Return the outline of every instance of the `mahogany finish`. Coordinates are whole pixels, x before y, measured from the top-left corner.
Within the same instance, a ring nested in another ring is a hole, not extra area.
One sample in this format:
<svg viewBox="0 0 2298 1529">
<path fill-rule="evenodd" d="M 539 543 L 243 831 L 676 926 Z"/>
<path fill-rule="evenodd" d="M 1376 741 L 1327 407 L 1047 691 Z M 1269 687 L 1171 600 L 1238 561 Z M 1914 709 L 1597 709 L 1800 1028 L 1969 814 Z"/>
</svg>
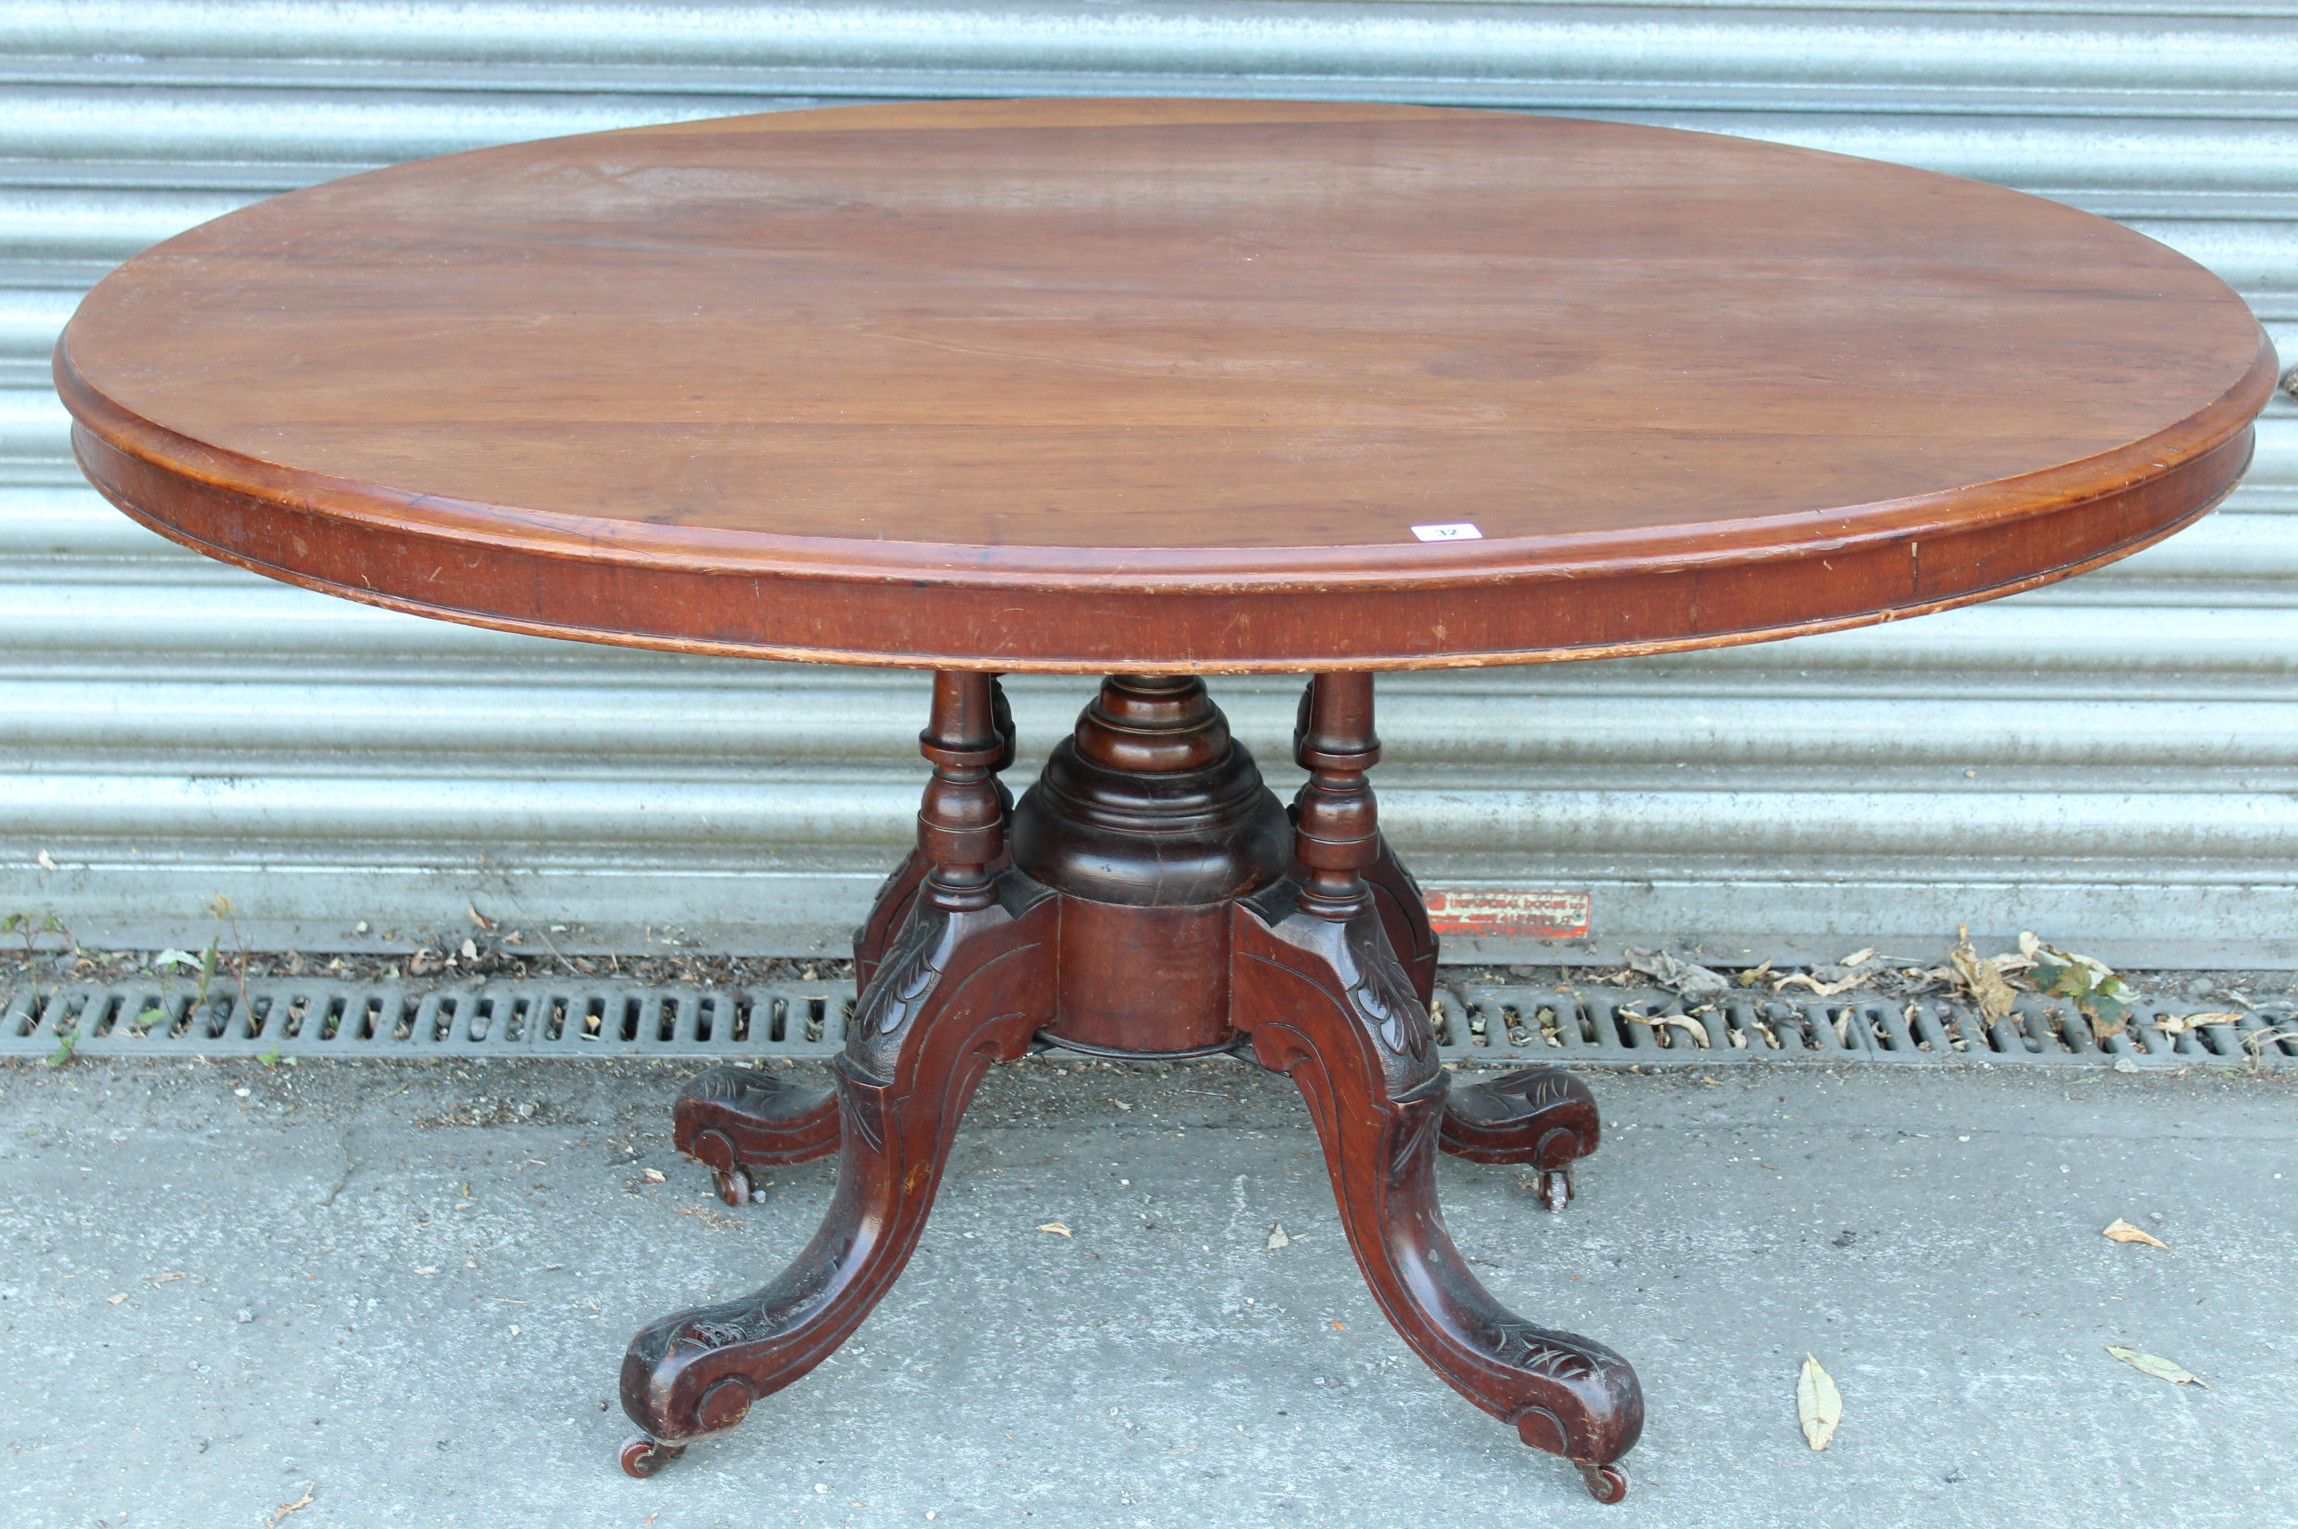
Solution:
<svg viewBox="0 0 2298 1529">
<path fill-rule="evenodd" d="M 387 168 L 274 198 L 168 240 L 104 279 L 67 327 L 55 367 L 89 477 L 130 514 L 215 556 L 359 600 L 515 630 L 694 651 L 956 668 L 1192 672 L 1468 665 L 1697 647 L 1870 621 L 2002 594 L 2128 553 L 2186 523 L 2234 484 L 2275 371 L 2257 322 L 2218 278 L 2157 242 L 2070 207 L 1934 173 L 1742 139 L 1528 114 L 1301 102 L 1041 101 L 869 106 L 667 125 L 493 148 Z M 1421 543 L 1411 527 L 1463 522 L 1481 539 Z"/>
<path fill-rule="evenodd" d="M 1435 1203 L 1434 1153 L 1531 1167 L 1555 1210 L 1602 1133 L 1585 1084 L 1546 1068 L 1452 1090 L 1429 1031 L 1438 949 L 1417 887 L 1379 831 L 1372 671 L 1689 649 L 1888 619 L 2018 591 L 2132 552 L 2204 514 L 2242 473 L 2276 364 L 2255 320 L 2223 282 L 2160 244 L 2071 208 L 1952 177 L 1776 145 L 1622 124 L 1396 106 L 1204 101 L 1033 101 L 849 107 L 593 134 L 408 163 L 272 199 L 166 241 L 105 279 L 69 323 L 54 364 L 89 479 L 140 522 L 225 561 L 373 604 L 512 630 L 685 651 L 908 665 L 936 670 L 916 845 L 855 935 L 861 994 L 829 1089 L 740 1068 L 711 1068 L 678 1099 L 673 1136 L 740 1205 L 755 1167 L 839 1152 L 838 1192 L 815 1240 L 757 1293 L 649 1325 L 624 1359 L 625 1469 L 645 1476 L 819 1364 L 870 1313 L 916 1245 L 964 1106 L 987 1067 L 1037 1044 L 1163 1056 L 1239 1048 L 1298 1082 L 1322 1141 L 1350 1248 L 1397 1332 L 1452 1386 L 1617 1502 L 1643 1411 L 1634 1371 L 1609 1348 L 1511 1315 L 1468 1272 Z M 1294 749 L 1308 782 L 1282 807 L 1194 675 L 1237 669 L 1309 672 Z M 1000 778 L 1016 748 L 997 673 L 1100 671 L 1103 690 L 1018 803 Z"/>
<path fill-rule="evenodd" d="M 941 672 L 922 749 L 935 765 L 915 851 L 856 934 L 857 966 L 868 974 L 839 1063 L 839 1103 L 769 1072 L 713 1067 L 691 1083 L 676 1107 L 677 1144 L 713 1170 L 729 1204 L 748 1198 L 751 1168 L 843 1150 L 838 1194 L 819 1234 L 788 1272 L 751 1297 L 666 1318 L 635 1338 L 623 1371 L 624 1406 L 648 1433 L 623 1452 L 627 1471 L 653 1475 L 696 1436 L 734 1426 L 753 1402 L 803 1375 L 849 1333 L 899 1272 L 937 1185 L 958 1115 L 990 1056 L 1009 1057 L 1036 1039 L 1100 1054 L 1169 1056 L 1239 1048 L 1298 1081 L 1323 1141 L 1349 1243 L 1384 1313 L 1436 1373 L 1535 1447 L 1566 1456 L 1599 1500 L 1619 1501 L 1642 1416 L 1641 1390 L 1627 1361 L 1596 1342 L 1523 1322 L 1481 1287 L 1452 1246 L 1433 1195 L 1433 1152 L 1537 1167 L 1548 1209 L 1570 1201 L 1569 1165 L 1598 1146 L 1600 1126 L 1586 1085 L 1554 1068 L 1524 1071 L 1452 1093 L 1430 1030 L 1428 992 L 1395 954 L 1392 926 L 1434 967 L 1435 943 L 1412 881 L 1381 838 L 1366 772 L 1378 758 L 1368 674 L 1316 675 L 1304 695 L 1295 756 L 1310 770 L 1290 822 L 1194 677 L 1113 675 L 1011 813 L 997 811 L 996 761 L 1012 759 L 987 676 Z M 942 1092 L 856 1095 L 855 1077 L 900 1079 L 908 1055 L 947 1080 Z"/>
</svg>

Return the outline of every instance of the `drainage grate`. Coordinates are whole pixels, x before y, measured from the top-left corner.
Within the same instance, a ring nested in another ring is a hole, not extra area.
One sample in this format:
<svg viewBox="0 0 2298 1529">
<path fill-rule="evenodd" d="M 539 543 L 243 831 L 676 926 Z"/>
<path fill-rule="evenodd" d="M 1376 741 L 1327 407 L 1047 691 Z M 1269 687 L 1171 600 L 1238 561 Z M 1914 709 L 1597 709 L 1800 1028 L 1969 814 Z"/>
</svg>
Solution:
<svg viewBox="0 0 2298 1529">
<path fill-rule="evenodd" d="M 1970 1007 L 1935 998 L 1798 1000 L 1739 993 L 1690 1014 L 1676 995 L 1654 991 L 1578 992 L 1525 987 L 1454 984 L 1440 989 L 1436 1005 L 1439 1045 L 1448 1059 L 1544 1060 L 1616 1065 L 1705 1066 L 1755 1063 L 2044 1064 L 2163 1068 L 2222 1065 L 2298 1067 L 2298 1026 L 2290 1015 L 2256 1011 L 2233 1023 L 2186 1028 L 2168 1011 L 2154 1005 L 2136 1008 L 2122 1033 L 2101 1038 L 2072 1006 L 2029 997 L 2010 1018 L 1989 1025 Z"/>
<path fill-rule="evenodd" d="M 0 1055 L 53 1057 L 69 1032 L 75 1054 L 94 1056 L 731 1056 L 828 1057 L 841 1048 L 855 995 L 844 983 L 774 984 L 732 989 L 576 985 L 547 981 L 410 992 L 404 985 L 270 978 L 211 992 L 207 1004 L 154 983 L 78 984 L 13 991 L 0 1006 Z M 2298 1067 L 2298 1021 L 2276 1011 L 2245 1014 L 2239 1022 L 2164 1031 L 2168 1010 L 2143 1007 L 2123 1033 L 2101 1039 L 2071 1007 L 2030 998 L 2011 1019 L 1988 1026 L 1970 1009 L 1934 998 L 1802 1000 L 1739 993 L 1690 1015 L 1672 993 L 1629 990 L 1594 992 L 1456 983 L 1439 988 L 1434 1021 L 1446 1060 L 1662 1067 L 1786 1063 L 1935 1065 L 2005 1063 L 2171 1068 L 2199 1066 Z"/>
<path fill-rule="evenodd" d="M 0 1010 L 0 1055 L 55 1055 L 68 1031 L 76 1054 L 114 1056 L 420 1057 L 425 1056 L 830 1056 L 841 1048 L 852 1003 L 851 989 L 839 984 L 776 984 L 734 989 L 573 985 L 537 982 L 419 991 L 396 985 L 272 978 L 249 980 L 243 997 L 236 981 L 201 1004 L 179 984 L 172 994 L 155 984 L 72 985 L 11 993 Z"/>
</svg>

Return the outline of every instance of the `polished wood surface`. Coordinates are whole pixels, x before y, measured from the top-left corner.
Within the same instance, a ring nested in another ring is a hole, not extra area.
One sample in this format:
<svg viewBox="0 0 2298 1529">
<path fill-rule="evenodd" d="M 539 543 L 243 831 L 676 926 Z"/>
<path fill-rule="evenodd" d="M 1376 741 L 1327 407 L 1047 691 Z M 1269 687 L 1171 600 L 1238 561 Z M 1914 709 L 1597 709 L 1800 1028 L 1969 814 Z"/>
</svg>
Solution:
<svg viewBox="0 0 2298 1529">
<path fill-rule="evenodd" d="M 402 165 L 275 198 L 172 239 L 106 278 L 67 328 L 56 369 L 89 476 L 131 514 L 221 557 L 358 599 L 519 630 L 699 651 L 991 669 L 1309 669 L 1522 661 L 1743 641 L 1987 598 L 2127 553 L 2200 514 L 2240 475 L 2274 361 L 2244 304 L 2213 275 L 2156 242 L 2067 206 L 1928 172 L 1746 140 L 1611 123 L 1395 106 L 1176 101 L 952 102 L 796 112 L 548 140 Z M 1465 523 L 1480 539 L 1421 542 L 1412 527 Z"/>
<path fill-rule="evenodd" d="M 1534 1069 L 1458 1088 L 1438 1056 L 1427 999 L 1437 946 L 1410 878 L 1382 838 L 1367 773 L 1379 757 L 1370 674 L 1318 674 L 1302 699 L 1294 757 L 1309 773 L 1288 818 L 1197 678 L 1113 675 L 1017 804 L 995 778 L 1014 756 L 1011 724 L 991 675 L 943 671 L 920 747 L 934 766 L 919 815 L 917 846 L 854 938 L 863 985 L 831 1090 L 763 1071 L 721 1065 L 695 1078 L 675 1106 L 674 1142 L 708 1168 L 731 1205 L 749 1200 L 752 1169 L 841 1152 L 838 1190 L 815 1238 L 785 1271 L 746 1297 L 675 1313 L 640 1330 L 624 1359 L 623 1405 L 645 1433 L 622 1452 L 627 1472 L 654 1475 L 698 1437 L 734 1427 L 756 1401 L 802 1378 L 852 1332 L 899 1274 L 929 1210 L 963 1107 L 986 1066 L 1041 1041 L 1091 1053 L 1171 1056 L 1242 1050 L 1297 1081 L 1321 1137 L 1347 1241 L 1377 1302 L 1400 1335 L 1447 1383 L 1536 1448 L 1563 1456 L 1600 1501 L 1620 1501 L 1644 1416 L 1641 1388 L 1631 1364 L 1602 1343 L 1520 1319 L 1484 1288 L 1453 1245 L 1436 1199 L 1435 1154 L 1530 1167 L 1548 1210 L 1570 1203 L 1573 1166 L 1600 1146 L 1600 1116 L 1586 1084 L 1556 1069 Z"/>
</svg>

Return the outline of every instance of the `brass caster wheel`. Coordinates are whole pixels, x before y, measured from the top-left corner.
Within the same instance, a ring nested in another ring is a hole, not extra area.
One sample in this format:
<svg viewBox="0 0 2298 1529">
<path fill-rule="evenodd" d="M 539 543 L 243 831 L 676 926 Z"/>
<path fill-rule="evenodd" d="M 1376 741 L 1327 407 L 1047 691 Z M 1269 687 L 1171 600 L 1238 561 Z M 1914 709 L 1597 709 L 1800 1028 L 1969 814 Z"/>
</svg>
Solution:
<svg viewBox="0 0 2298 1529">
<path fill-rule="evenodd" d="M 1615 1504 L 1623 1500 L 1627 1494 L 1628 1482 L 1623 1468 L 1615 1463 L 1596 1464 L 1576 1461 L 1575 1465 L 1592 1496 L 1600 1503 Z"/>
<path fill-rule="evenodd" d="M 646 1437 L 631 1440 L 623 1447 L 619 1459 L 622 1470 L 630 1476 L 643 1479 L 654 1475 L 685 1452 L 685 1445 L 667 1444 Z"/>
<path fill-rule="evenodd" d="M 729 1206 L 740 1207 L 750 1203 L 753 1190 L 753 1185 L 745 1167 L 738 1163 L 729 1168 L 714 1169 L 714 1179 L 718 1195 Z"/>
<path fill-rule="evenodd" d="M 1540 1172 L 1538 1184 L 1538 1197 L 1544 1208 L 1552 1213 L 1564 1211 L 1573 1198 L 1573 1185 L 1569 1169 L 1550 1169 Z"/>
</svg>

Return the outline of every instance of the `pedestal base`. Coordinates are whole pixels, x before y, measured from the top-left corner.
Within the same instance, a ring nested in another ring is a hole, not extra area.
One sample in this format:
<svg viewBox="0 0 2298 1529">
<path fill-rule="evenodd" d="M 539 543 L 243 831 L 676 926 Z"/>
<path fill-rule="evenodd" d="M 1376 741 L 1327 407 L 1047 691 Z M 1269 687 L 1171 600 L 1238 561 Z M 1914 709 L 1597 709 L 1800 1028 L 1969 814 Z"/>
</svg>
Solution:
<svg viewBox="0 0 2298 1529">
<path fill-rule="evenodd" d="M 1445 1380 L 1536 1448 L 1567 1457 L 1600 1501 L 1625 1495 L 1619 1461 L 1640 1434 L 1643 1404 L 1632 1368 L 1607 1347 L 1517 1319 L 1482 1289 L 1447 1236 L 1434 1193 L 1434 1153 L 1535 1167 L 1550 1210 L 1569 1202 L 1571 1166 L 1601 1140 L 1594 1100 L 1576 1076 L 1540 1068 L 1456 1091 L 1437 1057 L 1427 1014 L 1438 950 L 1416 888 L 1378 833 L 1363 772 L 1377 756 L 1365 677 L 1320 677 L 1305 700 L 1295 749 L 1313 776 L 1288 816 L 1194 679 L 1114 676 L 1018 806 L 997 789 L 988 766 L 1011 759 L 1011 725 L 979 676 L 941 676 L 925 750 L 937 766 L 916 854 L 887 882 L 855 945 L 864 987 L 829 1090 L 735 1067 L 711 1068 L 678 1099 L 676 1144 L 712 1169 L 729 1204 L 747 1199 L 751 1168 L 841 1152 L 838 1193 L 819 1233 L 788 1271 L 749 1297 L 664 1318 L 636 1336 L 623 1366 L 623 1405 L 648 1435 L 624 1452 L 625 1469 L 650 1476 L 695 1437 L 736 1425 L 754 1401 L 802 1377 L 850 1335 L 898 1275 L 924 1225 L 959 1117 L 986 1068 L 1043 1040 L 1099 1054 L 1179 1055 L 1239 1047 L 1299 1085 L 1322 1141 L 1346 1233 L 1364 1276 L 1393 1326 Z"/>
</svg>

